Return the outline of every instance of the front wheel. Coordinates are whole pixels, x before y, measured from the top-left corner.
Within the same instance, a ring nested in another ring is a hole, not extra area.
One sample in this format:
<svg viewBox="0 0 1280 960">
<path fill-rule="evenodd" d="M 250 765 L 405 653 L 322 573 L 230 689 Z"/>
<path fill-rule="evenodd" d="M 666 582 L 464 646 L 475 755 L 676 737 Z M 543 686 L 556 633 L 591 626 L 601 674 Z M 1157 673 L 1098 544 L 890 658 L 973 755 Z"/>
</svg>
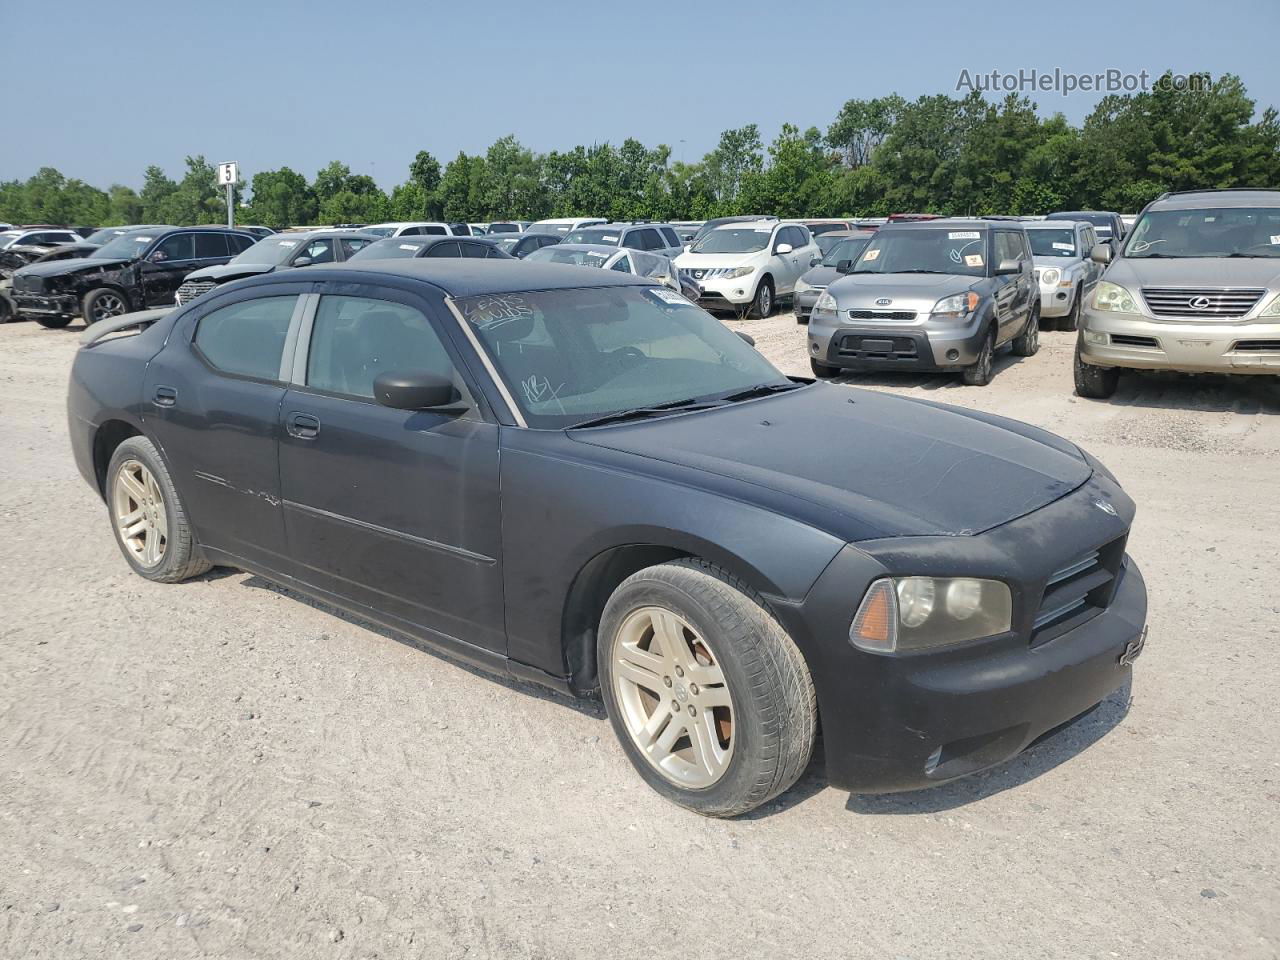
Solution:
<svg viewBox="0 0 1280 960">
<path fill-rule="evenodd" d="M 1075 392 L 1082 397 L 1092 399 L 1106 399 L 1112 396 L 1117 388 L 1120 374 L 1118 369 L 1101 367 L 1086 363 L 1082 360 L 1079 342 L 1077 339 L 1074 358 L 1074 370 Z"/>
<path fill-rule="evenodd" d="M 821 363 L 816 360 L 810 359 L 811 370 L 815 378 L 822 379 L 828 379 L 833 378 L 839 375 L 841 371 L 839 367 L 832 367 Z"/>
<path fill-rule="evenodd" d="M 994 321 L 990 330 L 984 341 L 977 358 L 973 363 L 963 368 L 962 378 L 965 385 L 984 386 L 989 384 L 992 377 L 996 335 Z"/>
<path fill-rule="evenodd" d="M 811 757 L 817 725 L 816 695 L 804 658 L 792 640 L 749 588 L 724 571 L 704 561 L 688 559 L 646 568 L 626 579 L 610 597 L 602 617 L 598 639 L 600 686 L 613 729 L 632 765 L 648 784 L 669 800 L 703 815 L 725 817 L 743 814 L 781 794 L 799 778 Z"/>
<path fill-rule="evenodd" d="M 123 295 L 118 291 L 108 288 L 100 288 L 91 291 L 85 295 L 82 305 L 82 315 L 87 325 L 91 325 L 129 312 L 129 306 Z"/>
<path fill-rule="evenodd" d="M 122 441 L 112 456 L 106 475 L 107 502 L 117 543 L 130 566 L 141 576 L 157 582 L 178 582 L 207 571 L 212 567 L 200 553 L 193 532 L 164 461 L 151 441 L 140 435 Z"/>
<path fill-rule="evenodd" d="M 748 310 L 748 316 L 763 319 L 772 315 L 775 304 L 775 295 L 772 280 L 766 276 L 759 284 L 755 295 Z"/>
</svg>

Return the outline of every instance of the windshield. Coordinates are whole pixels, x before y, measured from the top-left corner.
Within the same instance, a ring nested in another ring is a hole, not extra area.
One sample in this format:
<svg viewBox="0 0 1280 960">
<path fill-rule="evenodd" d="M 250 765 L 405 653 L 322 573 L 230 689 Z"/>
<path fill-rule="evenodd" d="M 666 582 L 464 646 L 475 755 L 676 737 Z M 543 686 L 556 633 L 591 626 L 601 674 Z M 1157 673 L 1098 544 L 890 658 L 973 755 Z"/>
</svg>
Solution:
<svg viewBox="0 0 1280 960">
<path fill-rule="evenodd" d="M 756 351 L 715 318 L 672 291 L 659 287 L 632 286 L 544 291 L 466 298 L 456 302 L 463 317 L 470 323 L 531 427 L 558 429 L 620 411 L 739 392 L 763 384 L 785 384 L 790 382 Z"/>
<path fill-rule="evenodd" d="M 562 222 L 560 223 L 535 223 L 526 229 L 525 233 L 536 234 L 562 235 L 568 233 L 574 224 Z"/>
<path fill-rule="evenodd" d="M 394 233 L 396 228 L 393 226 L 375 226 L 371 227 L 360 228 L 362 233 L 371 234 L 380 237 L 389 237 Z"/>
<path fill-rule="evenodd" d="M 497 244 L 504 252 L 515 254 L 514 251 L 520 242 L 521 237 L 517 235 L 507 238 L 500 239 Z"/>
<path fill-rule="evenodd" d="M 1073 213 L 1051 214 L 1045 218 L 1049 220 L 1069 220 L 1086 222 L 1094 225 L 1096 234 L 1104 239 L 1110 238 L 1113 233 L 1113 220 L 1110 214 L 1102 213 L 1077 212 Z"/>
<path fill-rule="evenodd" d="M 400 238 L 386 238 L 370 243 L 352 255 L 347 259 L 387 259 L 408 258 L 417 257 L 430 242 L 424 238 L 412 237 L 402 237 Z"/>
<path fill-rule="evenodd" d="M 578 249 L 568 249 L 558 245 L 550 245 L 530 253 L 524 259 L 531 262 L 550 262 L 601 267 L 614 253 L 602 251 Z"/>
<path fill-rule="evenodd" d="M 1169 258 L 1226 257 L 1230 256 L 1268 258 L 1280 257 L 1280 207 L 1236 208 L 1149 211 L 1138 222 L 1125 245 L 1124 256 L 1131 258 L 1165 257 Z"/>
<path fill-rule="evenodd" d="M 230 262 L 234 264 L 263 265 L 274 265 L 282 263 L 295 251 L 302 240 L 298 238 L 288 238 L 276 236 L 270 236 L 259 241 L 233 258 Z"/>
<path fill-rule="evenodd" d="M 618 246 L 621 236 L 621 230 L 614 228 L 591 227 L 578 230 L 571 233 L 563 240 L 567 243 L 596 244 Z"/>
<path fill-rule="evenodd" d="M 870 241 L 870 236 L 860 238 L 843 238 L 835 244 L 829 244 L 825 251 L 825 255 L 822 261 L 822 266 L 834 267 L 844 260 L 856 260 Z M 819 243 L 820 249 L 823 244 Z"/>
<path fill-rule="evenodd" d="M 713 229 L 691 247 L 691 252 L 702 254 L 737 253 L 748 253 L 763 250 L 768 244 L 773 232 L 773 226 L 755 227 L 722 227 Z"/>
<path fill-rule="evenodd" d="M 1054 229 L 1039 228 L 1027 230 L 1033 256 L 1058 257 L 1073 257 L 1077 255 L 1074 230 L 1070 228 Z"/>
<path fill-rule="evenodd" d="M 82 241 L 86 244 L 90 244 L 96 246 L 105 244 L 117 237 L 129 232 L 126 228 L 105 228 L 95 231 Z"/>
<path fill-rule="evenodd" d="M 89 258 L 114 259 L 132 259 L 141 256 L 157 235 L 150 233 L 126 233 L 105 244 L 89 255 Z"/>
<path fill-rule="evenodd" d="M 853 273 L 934 273 L 952 275 L 986 276 L 984 232 L 975 230 L 927 229 L 913 229 L 880 232 L 869 243 L 854 266 Z"/>
<path fill-rule="evenodd" d="M 18 233 L 4 233 L 0 235 L 0 250 L 4 249 L 12 244 L 16 240 L 19 235 Z"/>
</svg>

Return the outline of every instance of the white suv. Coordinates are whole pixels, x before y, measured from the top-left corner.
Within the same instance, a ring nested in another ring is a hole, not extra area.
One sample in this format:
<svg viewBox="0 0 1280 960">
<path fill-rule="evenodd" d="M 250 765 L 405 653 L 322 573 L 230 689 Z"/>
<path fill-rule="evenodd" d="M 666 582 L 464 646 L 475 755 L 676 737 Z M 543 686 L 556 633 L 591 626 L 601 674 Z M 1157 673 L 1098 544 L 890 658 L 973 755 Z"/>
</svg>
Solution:
<svg viewBox="0 0 1280 960">
<path fill-rule="evenodd" d="M 458 232 L 449 224 L 441 222 L 390 222 L 358 228 L 358 232 L 372 234 L 383 238 L 392 237 L 426 235 L 454 235 Z"/>
<path fill-rule="evenodd" d="M 820 248 L 804 225 L 761 220 L 726 224 L 712 230 L 686 252 L 676 258 L 676 264 L 682 275 L 694 281 L 702 291 L 698 304 L 708 308 L 730 308 L 759 317 L 771 316 L 779 297 L 792 295 L 797 280 L 821 257 Z"/>
<path fill-rule="evenodd" d="M 605 218 L 551 218 L 537 221 L 525 228 L 524 233 L 545 234 L 559 236 L 563 239 L 566 235 L 583 227 L 606 223 Z"/>
</svg>

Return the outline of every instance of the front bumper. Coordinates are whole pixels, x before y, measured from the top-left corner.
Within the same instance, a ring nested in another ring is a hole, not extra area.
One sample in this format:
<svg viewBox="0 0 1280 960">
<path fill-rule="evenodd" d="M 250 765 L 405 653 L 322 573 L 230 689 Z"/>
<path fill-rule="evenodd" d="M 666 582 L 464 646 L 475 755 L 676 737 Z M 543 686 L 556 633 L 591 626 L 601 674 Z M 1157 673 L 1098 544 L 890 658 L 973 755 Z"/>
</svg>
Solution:
<svg viewBox="0 0 1280 960">
<path fill-rule="evenodd" d="M 796 292 L 793 296 L 793 308 L 796 319 L 807 323 L 814 305 L 826 288 L 822 287 L 810 287 L 804 290 Z"/>
<path fill-rule="evenodd" d="M 81 308 L 78 298 L 71 294 L 45 294 L 15 293 L 11 294 L 16 310 L 19 314 L 37 315 L 75 316 L 79 314 Z"/>
<path fill-rule="evenodd" d="M 1163 369 L 1195 373 L 1280 374 L 1280 319 L 1269 322 L 1252 321 L 1218 322 L 1157 321 L 1141 315 L 1095 311 L 1085 302 L 1081 327 L 1080 356 L 1082 361 L 1098 366 L 1156 370 Z"/>
<path fill-rule="evenodd" d="M 709 277 L 698 278 L 691 271 L 686 274 L 699 288 L 701 292 L 698 301 L 699 305 L 711 308 L 728 305 L 741 306 L 751 303 L 755 295 L 759 271 L 754 271 L 750 274 L 735 278 Z"/>
<path fill-rule="evenodd" d="M 1122 556 L 1132 512 L 1132 502 L 1112 483 L 1096 473 L 1082 488 L 1038 511 L 972 538 L 918 538 L 852 546 L 841 552 L 801 604 L 774 608 L 806 656 L 817 688 L 829 781 L 833 786 L 859 793 L 886 793 L 933 786 L 989 768 L 1015 756 L 1039 738 L 1090 709 L 1130 679 L 1132 659 L 1141 651 L 1148 606 L 1143 576 L 1130 558 L 1119 564 L 1108 603 L 1098 611 L 1043 641 L 1032 641 L 1032 625 L 1051 571 L 1078 555 L 1105 545 Z M 970 575 L 998 576 L 1008 581 L 1015 600 L 1014 631 L 997 637 L 929 652 L 883 656 L 860 651 L 848 641 L 849 624 L 864 584 L 877 575 L 872 566 L 901 564 L 909 552 L 929 575 L 943 575 L 948 565 L 964 564 Z M 1115 504 L 1119 517 L 1095 509 L 1097 500 Z"/>
<path fill-rule="evenodd" d="M 925 318 L 912 321 L 850 321 L 844 309 L 834 317 L 829 314 L 809 315 L 808 341 L 810 358 L 828 366 L 850 369 L 907 369 L 923 371 L 958 370 L 975 362 L 982 347 L 985 329 L 980 312 L 961 323 L 940 323 Z"/>
<path fill-rule="evenodd" d="M 1048 285 L 1041 283 L 1039 287 L 1041 310 L 1040 314 L 1042 318 L 1066 316 L 1070 311 L 1074 300 L 1076 289 L 1074 285 L 1063 287 L 1058 284 Z"/>
</svg>

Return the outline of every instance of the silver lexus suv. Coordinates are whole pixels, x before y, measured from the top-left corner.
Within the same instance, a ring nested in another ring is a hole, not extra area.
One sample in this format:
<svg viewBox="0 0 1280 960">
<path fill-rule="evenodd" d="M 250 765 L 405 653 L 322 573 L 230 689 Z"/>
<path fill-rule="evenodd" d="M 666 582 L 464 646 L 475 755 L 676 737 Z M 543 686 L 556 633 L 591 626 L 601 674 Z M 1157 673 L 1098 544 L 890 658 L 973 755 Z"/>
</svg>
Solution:
<svg viewBox="0 0 1280 960">
<path fill-rule="evenodd" d="M 1280 374 L 1280 190 L 1235 189 L 1166 193 L 1145 208 L 1114 262 L 1106 245 L 1095 246 L 1091 258 L 1109 266 L 1084 305 L 1075 361 L 1075 387 L 1079 396 L 1102 399 L 1114 393 L 1123 369 L 1169 369 L 1188 373 Z"/>
</svg>

